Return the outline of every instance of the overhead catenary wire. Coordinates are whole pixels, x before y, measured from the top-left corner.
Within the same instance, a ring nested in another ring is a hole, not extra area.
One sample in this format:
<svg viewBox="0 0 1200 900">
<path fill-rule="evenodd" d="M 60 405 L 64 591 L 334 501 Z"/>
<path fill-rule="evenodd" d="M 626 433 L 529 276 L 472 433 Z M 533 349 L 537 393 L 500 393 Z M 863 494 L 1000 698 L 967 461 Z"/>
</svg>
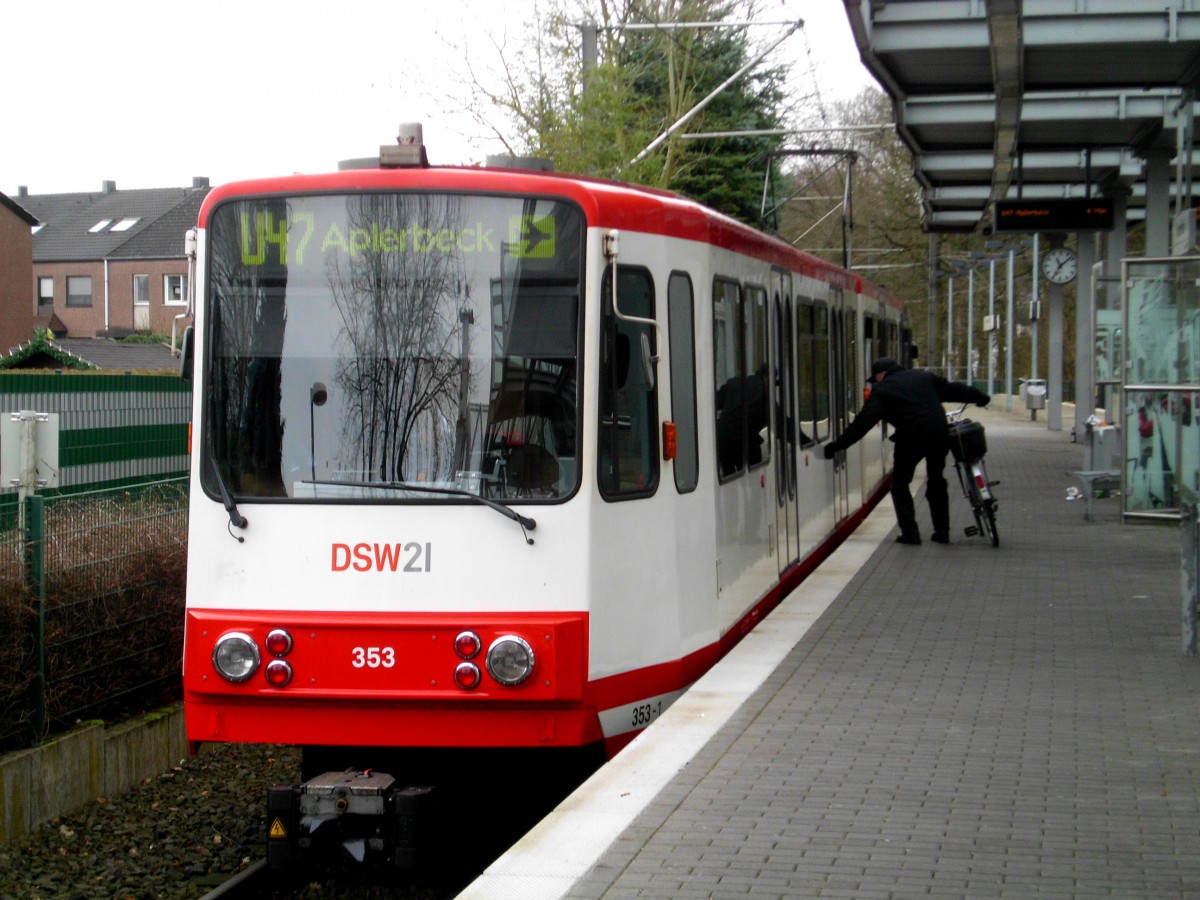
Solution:
<svg viewBox="0 0 1200 900">
<path fill-rule="evenodd" d="M 822 98 L 819 82 L 816 75 L 816 67 L 813 57 L 811 45 L 808 39 L 807 31 L 802 34 L 804 45 L 809 67 L 809 74 L 812 80 L 818 109 L 821 120 L 824 124 L 828 125 L 829 117 Z"/>
<path fill-rule="evenodd" d="M 822 177 L 829 171 L 838 165 L 839 161 L 835 160 L 795 189 L 772 207 L 767 208 L 765 200 L 760 211 L 760 220 L 766 218 L 781 209 L 787 204 L 797 199 L 809 201 L 822 201 L 837 200 L 840 207 L 843 195 L 816 196 L 802 197 L 803 192 L 811 185 Z M 770 167 L 768 166 L 764 183 L 764 195 L 770 182 Z"/>
<path fill-rule="evenodd" d="M 752 129 L 729 131 L 688 133 L 679 136 L 685 140 L 694 140 L 736 137 L 763 137 L 842 133 L 851 132 L 863 132 L 889 130 L 895 127 L 894 123 L 876 123 L 864 125 L 833 126 L 819 129 L 804 128 L 798 129 Z"/>
<path fill-rule="evenodd" d="M 816 221 L 805 231 L 794 239 L 791 243 L 795 246 L 799 244 L 803 239 L 829 217 L 842 209 L 842 204 L 838 203 Z"/>
<path fill-rule="evenodd" d="M 803 19 L 796 21 L 784 34 L 740 68 L 705 97 L 697 103 L 673 124 L 664 131 L 628 163 L 626 167 L 635 165 L 653 152 L 725 90 L 758 64 L 796 31 L 803 28 Z"/>
</svg>

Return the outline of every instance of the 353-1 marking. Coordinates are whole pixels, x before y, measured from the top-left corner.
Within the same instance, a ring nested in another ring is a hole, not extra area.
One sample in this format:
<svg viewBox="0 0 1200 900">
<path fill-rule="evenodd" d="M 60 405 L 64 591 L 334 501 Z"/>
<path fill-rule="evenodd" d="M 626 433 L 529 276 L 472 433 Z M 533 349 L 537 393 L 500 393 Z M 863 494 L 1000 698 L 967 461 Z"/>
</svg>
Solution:
<svg viewBox="0 0 1200 900">
<path fill-rule="evenodd" d="M 660 716 L 663 710 L 663 704 L 661 700 L 654 703 L 639 704 L 633 707 L 631 717 L 630 723 L 632 727 L 643 727 L 647 726 L 658 717 Z"/>
</svg>

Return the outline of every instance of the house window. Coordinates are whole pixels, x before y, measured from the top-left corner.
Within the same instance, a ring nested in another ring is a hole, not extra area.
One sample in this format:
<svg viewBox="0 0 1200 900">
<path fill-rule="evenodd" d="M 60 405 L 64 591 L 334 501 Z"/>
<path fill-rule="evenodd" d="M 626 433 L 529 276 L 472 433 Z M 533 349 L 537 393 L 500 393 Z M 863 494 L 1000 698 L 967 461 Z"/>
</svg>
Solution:
<svg viewBox="0 0 1200 900">
<path fill-rule="evenodd" d="M 66 306 L 71 307 L 92 307 L 92 278 L 88 276 L 67 276 L 67 295 Z"/>
<path fill-rule="evenodd" d="M 131 229 L 140 219 L 138 218 L 124 218 L 114 224 L 110 230 L 112 232 L 121 232 Z"/>
<path fill-rule="evenodd" d="M 38 281 L 38 306 L 40 311 L 44 309 L 52 309 L 54 301 L 54 282 L 53 277 L 47 276 L 39 276 Z"/>
<path fill-rule="evenodd" d="M 103 231 L 112 223 L 112 219 L 102 219 L 89 228 L 89 233 L 99 233 Z"/>
<path fill-rule="evenodd" d="M 144 274 L 135 274 L 133 277 L 133 297 L 135 306 L 148 306 L 150 301 L 149 294 L 149 276 Z"/>
<path fill-rule="evenodd" d="M 187 301 L 187 275 L 166 275 L 164 282 L 164 304 L 169 305 L 185 305 Z"/>
</svg>

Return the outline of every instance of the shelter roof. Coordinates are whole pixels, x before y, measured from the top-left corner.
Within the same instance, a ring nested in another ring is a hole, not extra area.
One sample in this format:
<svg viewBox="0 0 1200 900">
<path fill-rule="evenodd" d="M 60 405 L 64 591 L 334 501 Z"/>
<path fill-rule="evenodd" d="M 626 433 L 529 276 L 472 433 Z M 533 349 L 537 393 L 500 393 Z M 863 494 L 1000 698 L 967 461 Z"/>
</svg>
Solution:
<svg viewBox="0 0 1200 900">
<path fill-rule="evenodd" d="M 925 228 L 936 231 L 973 230 L 989 223 L 996 199 L 1065 199 L 1128 192 L 1130 218 L 1144 217 L 1145 161 L 1150 154 L 1169 154 L 1185 190 L 1190 192 L 1196 87 L 1200 84 L 1200 8 L 1191 0 L 986 0 L 842 0 L 863 62 L 893 99 L 898 132 L 915 156 L 915 174 L 921 186 Z"/>
</svg>

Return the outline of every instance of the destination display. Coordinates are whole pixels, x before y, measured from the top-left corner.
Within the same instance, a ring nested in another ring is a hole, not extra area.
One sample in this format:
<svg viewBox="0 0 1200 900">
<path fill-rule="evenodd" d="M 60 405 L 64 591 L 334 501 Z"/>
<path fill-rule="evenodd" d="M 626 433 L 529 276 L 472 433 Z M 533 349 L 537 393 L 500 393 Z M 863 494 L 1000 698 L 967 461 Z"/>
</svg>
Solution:
<svg viewBox="0 0 1200 900">
<path fill-rule="evenodd" d="M 552 216 L 536 217 L 528 215 L 509 216 L 503 229 L 479 221 L 459 227 L 425 227 L 419 224 L 398 226 L 392 222 L 373 221 L 352 225 L 342 221 L 319 221 L 312 210 L 280 215 L 268 209 L 240 212 L 241 264 L 247 266 L 305 266 L 331 252 L 336 252 L 353 257 L 364 254 L 497 253 L 502 250 L 511 257 L 522 259 L 552 259 L 556 253 L 556 219 Z"/>
<path fill-rule="evenodd" d="M 1072 198 L 1044 200 L 997 200 L 994 205 L 994 231 L 998 233 L 1024 233 L 1069 232 L 1107 230 L 1112 228 L 1114 215 L 1112 203 L 1106 198 Z"/>
</svg>

